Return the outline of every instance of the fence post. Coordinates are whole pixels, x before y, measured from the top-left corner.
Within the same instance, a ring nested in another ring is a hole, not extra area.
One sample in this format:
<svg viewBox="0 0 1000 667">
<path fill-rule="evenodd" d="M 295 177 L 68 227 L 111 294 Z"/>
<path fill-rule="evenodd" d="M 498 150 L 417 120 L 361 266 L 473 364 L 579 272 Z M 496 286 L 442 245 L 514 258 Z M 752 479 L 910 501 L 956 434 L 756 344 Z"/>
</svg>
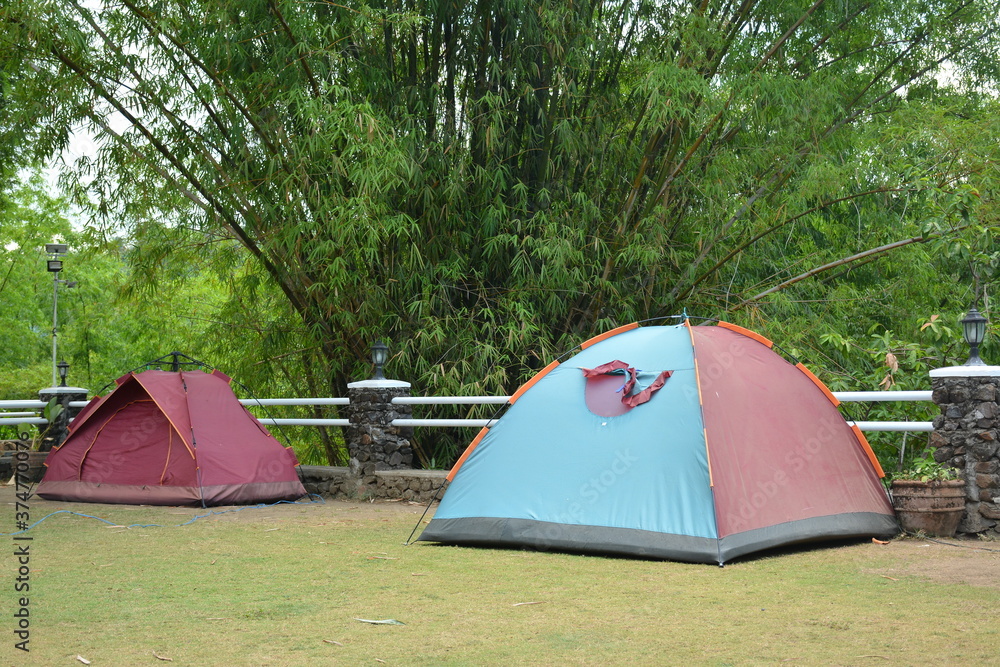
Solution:
<svg viewBox="0 0 1000 667">
<path fill-rule="evenodd" d="M 1000 535 L 1000 407 L 997 400 L 1000 396 L 1000 366 L 960 366 L 935 369 L 930 372 L 934 402 L 941 408 L 941 414 L 935 417 L 929 443 L 936 461 L 949 464 L 959 470 L 966 485 L 966 508 L 958 529 L 960 533 Z"/>
<path fill-rule="evenodd" d="M 346 442 L 349 454 L 349 469 L 351 476 L 357 479 L 360 492 L 364 493 L 365 488 L 376 484 L 375 471 L 406 469 L 412 468 L 413 452 L 411 445 L 412 428 L 392 426 L 393 419 L 411 417 L 411 408 L 407 405 L 393 405 L 392 398 L 410 396 L 410 383 L 396 380 L 372 379 L 348 384 L 349 405 L 346 410 L 350 424 L 346 429 Z"/>
</svg>

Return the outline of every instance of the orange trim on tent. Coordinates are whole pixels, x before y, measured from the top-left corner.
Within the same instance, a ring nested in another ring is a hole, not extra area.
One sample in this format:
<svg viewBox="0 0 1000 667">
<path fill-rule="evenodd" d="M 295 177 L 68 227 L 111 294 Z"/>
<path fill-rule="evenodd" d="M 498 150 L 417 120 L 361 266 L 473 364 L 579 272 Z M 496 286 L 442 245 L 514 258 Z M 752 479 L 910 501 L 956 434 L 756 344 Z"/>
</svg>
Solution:
<svg viewBox="0 0 1000 667">
<path fill-rule="evenodd" d="M 150 396 L 149 398 L 130 401 L 115 410 L 96 431 L 93 438 L 81 457 L 77 472 L 77 478 L 82 480 L 82 468 L 93 446 L 103 430 L 119 413 L 135 403 L 147 402 L 151 402 L 160 407 Z M 172 442 L 172 433 L 176 432 L 185 446 L 192 459 L 195 459 L 195 454 L 187 444 L 183 437 L 176 429 L 172 421 L 167 418 L 171 429 L 170 442 Z M 169 447 L 168 449 L 168 461 L 169 459 Z"/>
<path fill-rule="evenodd" d="M 168 470 L 171 455 L 172 451 L 173 430 L 171 429 L 168 433 L 168 448 L 167 453 L 165 459 L 163 470 L 161 472 L 160 485 L 163 485 L 166 474 Z"/>
<path fill-rule="evenodd" d="M 546 366 L 530 379 L 518 388 L 508 401 L 508 405 L 513 405 L 519 398 L 540 380 L 560 364 L 560 360 L 555 360 Z M 447 475 L 446 480 L 450 483 L 468 457 L 478 445 L 490 428 L 484 427 L 466 449 Z M 580 345 L 580 349 L 585 349 L 590 346 L 617 334 L 640 327 L 638 323 L 631 323 L 611 330 L 590 339 Z"/>
<path fill-rule="evenodd" d="M 598 335 L 580 344 L 580 350 L 585 349 L 597 343 L 613 336 L 639 327 L 637 321 L 629 324 L 621 326 Z"/>
<path fill-rule="evenodd" d="M 825 384 L 806 367 L 800 362 L 795 365 L 796 367 L 810 378 L 817 387 L 824 393 L 834 406 L 839 406 L 841 402 L 833 394 Z"/>
<path fill-rule="evenodd" d="M 719 320 L 717 324 L 719 326 L 741 334 L 757 341 L 769 348 L 773 348 L 773 342 L 765 337 L 753 331 L 731 323 Z"/>
<path fill-rule="evenodd" d="M 192 458 L 197 458 L 193 448 L 193 438 L 191 444 L 171 418 L 169 411 L 165 410 L 163 406 L 158 403 L 153 395 L 137 376 L 133 374 L 134 378 L 143 389 L 149 397 L 159 408 L 161 413 L 167 420 L 170 425 L 181 439 Z M 183 383 L 183 370 L 179 374 Z M 188 405 L 188 417 L 190 421 L 190 409 Z M 185 402 L 187 394 L 185 389 Z"/>
<path fill-rule="evenodd" d="M 852 425 L 851 428 L 862 447 L 865 451 L 868 457 L 880 478 L 884 478 L 885 474 L 874 452 L 866 438 L 863 434 L 860 428 L 856 425 Z"/>
<path fill-rule="evenodd" d="M 217 369 L 214 369 L 211 374 L 212 375 L 220 378 L 224 380 L 228 384 L 232 385 L 232 380 L 229 376 Z"/>
<path fill-rule="evenodd" d="M 510 398 L 508 402 L 512 405 L 529 389 L 543 377 L 546 375 L 560 363 L 557 359 L 545 367 L 534 376 L 522 385 Z"/>
<path fill-rule="evenodd" d="M 489 430 L 490 429 L 484 426 L 478 434 L 466 449 L 458 460 L 454 465 L 446 477 L 446 481 L 450 482 L 468 457 L 477 446 Z"/>
<path fill-rule="evenodd" d="M 82 479 L 82 468 L 97 439 L 103 430 L 117 414 L 134 403 L 152 399 L 140 399 L 136 401 L 131 401 L 120 407 L 108 417 L 104 422 L 97 430 L 89 444 L 81 456 L 79 465 L 77 469 L 77 480 Z"/>
</svg>

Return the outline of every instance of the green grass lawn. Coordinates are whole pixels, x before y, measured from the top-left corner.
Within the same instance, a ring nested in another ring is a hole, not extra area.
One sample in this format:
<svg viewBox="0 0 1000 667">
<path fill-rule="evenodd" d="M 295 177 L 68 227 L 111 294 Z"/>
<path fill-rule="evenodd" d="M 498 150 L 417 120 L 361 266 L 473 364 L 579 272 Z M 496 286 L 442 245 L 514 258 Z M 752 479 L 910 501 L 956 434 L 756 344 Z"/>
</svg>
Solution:
<svg viewBox="0 0 1000 667">
<path fill-rule="evenodd" d="M 508 550 L 488 550 L 405 543 L 423 508 L 402 504 L 333 503 L 246 509 L 174 527 L 204 510 L 53 503 L 34 498 L 31 504 L 32 522 L 61 507 L 92 514 L 119 524 L 156 523 L 172 527 L 121 528 L 71 514 L 55 515 L 31 530 L 30 654 L 14 650 L 16 558 L 3 558 L 4 622 L 0 664 L 79 665 L 78 655 L 96 665 L 198 665 L 685 664 L 1000 664 L 1000 554 L 906 539 L 882 546 L 871 542 L 784 552 L 718 566 Z M 14 508 L 5 501 L 0 531 L 12 532 Z M 372 625 L 354 619 L 396 619 L 406 625 Z M 945 575 L 937 576 L 931 566 L 938 561 Z M 996 542 L 976 545 L 1000 550 Z"/>
</svg>

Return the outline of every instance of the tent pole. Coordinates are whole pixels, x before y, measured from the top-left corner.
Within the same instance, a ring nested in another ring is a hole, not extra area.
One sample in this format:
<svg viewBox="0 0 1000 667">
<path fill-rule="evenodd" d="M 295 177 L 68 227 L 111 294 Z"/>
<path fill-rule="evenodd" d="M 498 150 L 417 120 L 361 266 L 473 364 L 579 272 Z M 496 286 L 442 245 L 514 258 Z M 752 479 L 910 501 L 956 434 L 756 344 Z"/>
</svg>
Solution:
<svg viewBox="0 0 1000 667">
<path fill-rule="evenodd" d="M 439 492 L 443 489 L 447 482 L 446 481 L 439 486 L 432 495 L 426 506 L 424 511 L 418 520 L 406 542 L 405 541 L 404 546 L 409 546 L 412 542 L 413 537 L 433 503 L 437 498 Z"/>
</svg>

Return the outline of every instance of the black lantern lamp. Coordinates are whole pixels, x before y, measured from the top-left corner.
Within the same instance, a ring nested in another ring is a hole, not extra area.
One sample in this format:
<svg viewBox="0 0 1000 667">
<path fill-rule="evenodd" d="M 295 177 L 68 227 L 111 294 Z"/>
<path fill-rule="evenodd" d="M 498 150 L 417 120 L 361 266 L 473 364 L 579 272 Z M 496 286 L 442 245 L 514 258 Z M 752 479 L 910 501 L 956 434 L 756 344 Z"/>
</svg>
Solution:
<svg viewBox="0 0 1000 667">
<path fill-rule="evenodd" d="M 68 374 L 68 369 L 70 365 L 63 360 L 57 363 L 58 374 L 61 382 L 59 386 L 65 387 Z"/>
<path fill-rule="evenodd" d="M 963 334 L 966 341 L 970 346 L 970 354 L 969 358 L 964 365 L 969 366 L 982 366 L 986 365 L 984 361 L 980 359 L 978 348 L 985 338 L 986 326 L 988 321 L 978 310 L 974 304 L 961 321 L 963 329 Z"/>
<path fill-rule="evenodd" d="M 386 379 L 383 373 L 383 367 L 387 360 L 388 356 L 388 348 L 382 341 L 376 341 L 371 348 L 371 358 L 375 368 L 375 373 L 372 379 L 377 380 L 382 380 Z"/>
</svg>

